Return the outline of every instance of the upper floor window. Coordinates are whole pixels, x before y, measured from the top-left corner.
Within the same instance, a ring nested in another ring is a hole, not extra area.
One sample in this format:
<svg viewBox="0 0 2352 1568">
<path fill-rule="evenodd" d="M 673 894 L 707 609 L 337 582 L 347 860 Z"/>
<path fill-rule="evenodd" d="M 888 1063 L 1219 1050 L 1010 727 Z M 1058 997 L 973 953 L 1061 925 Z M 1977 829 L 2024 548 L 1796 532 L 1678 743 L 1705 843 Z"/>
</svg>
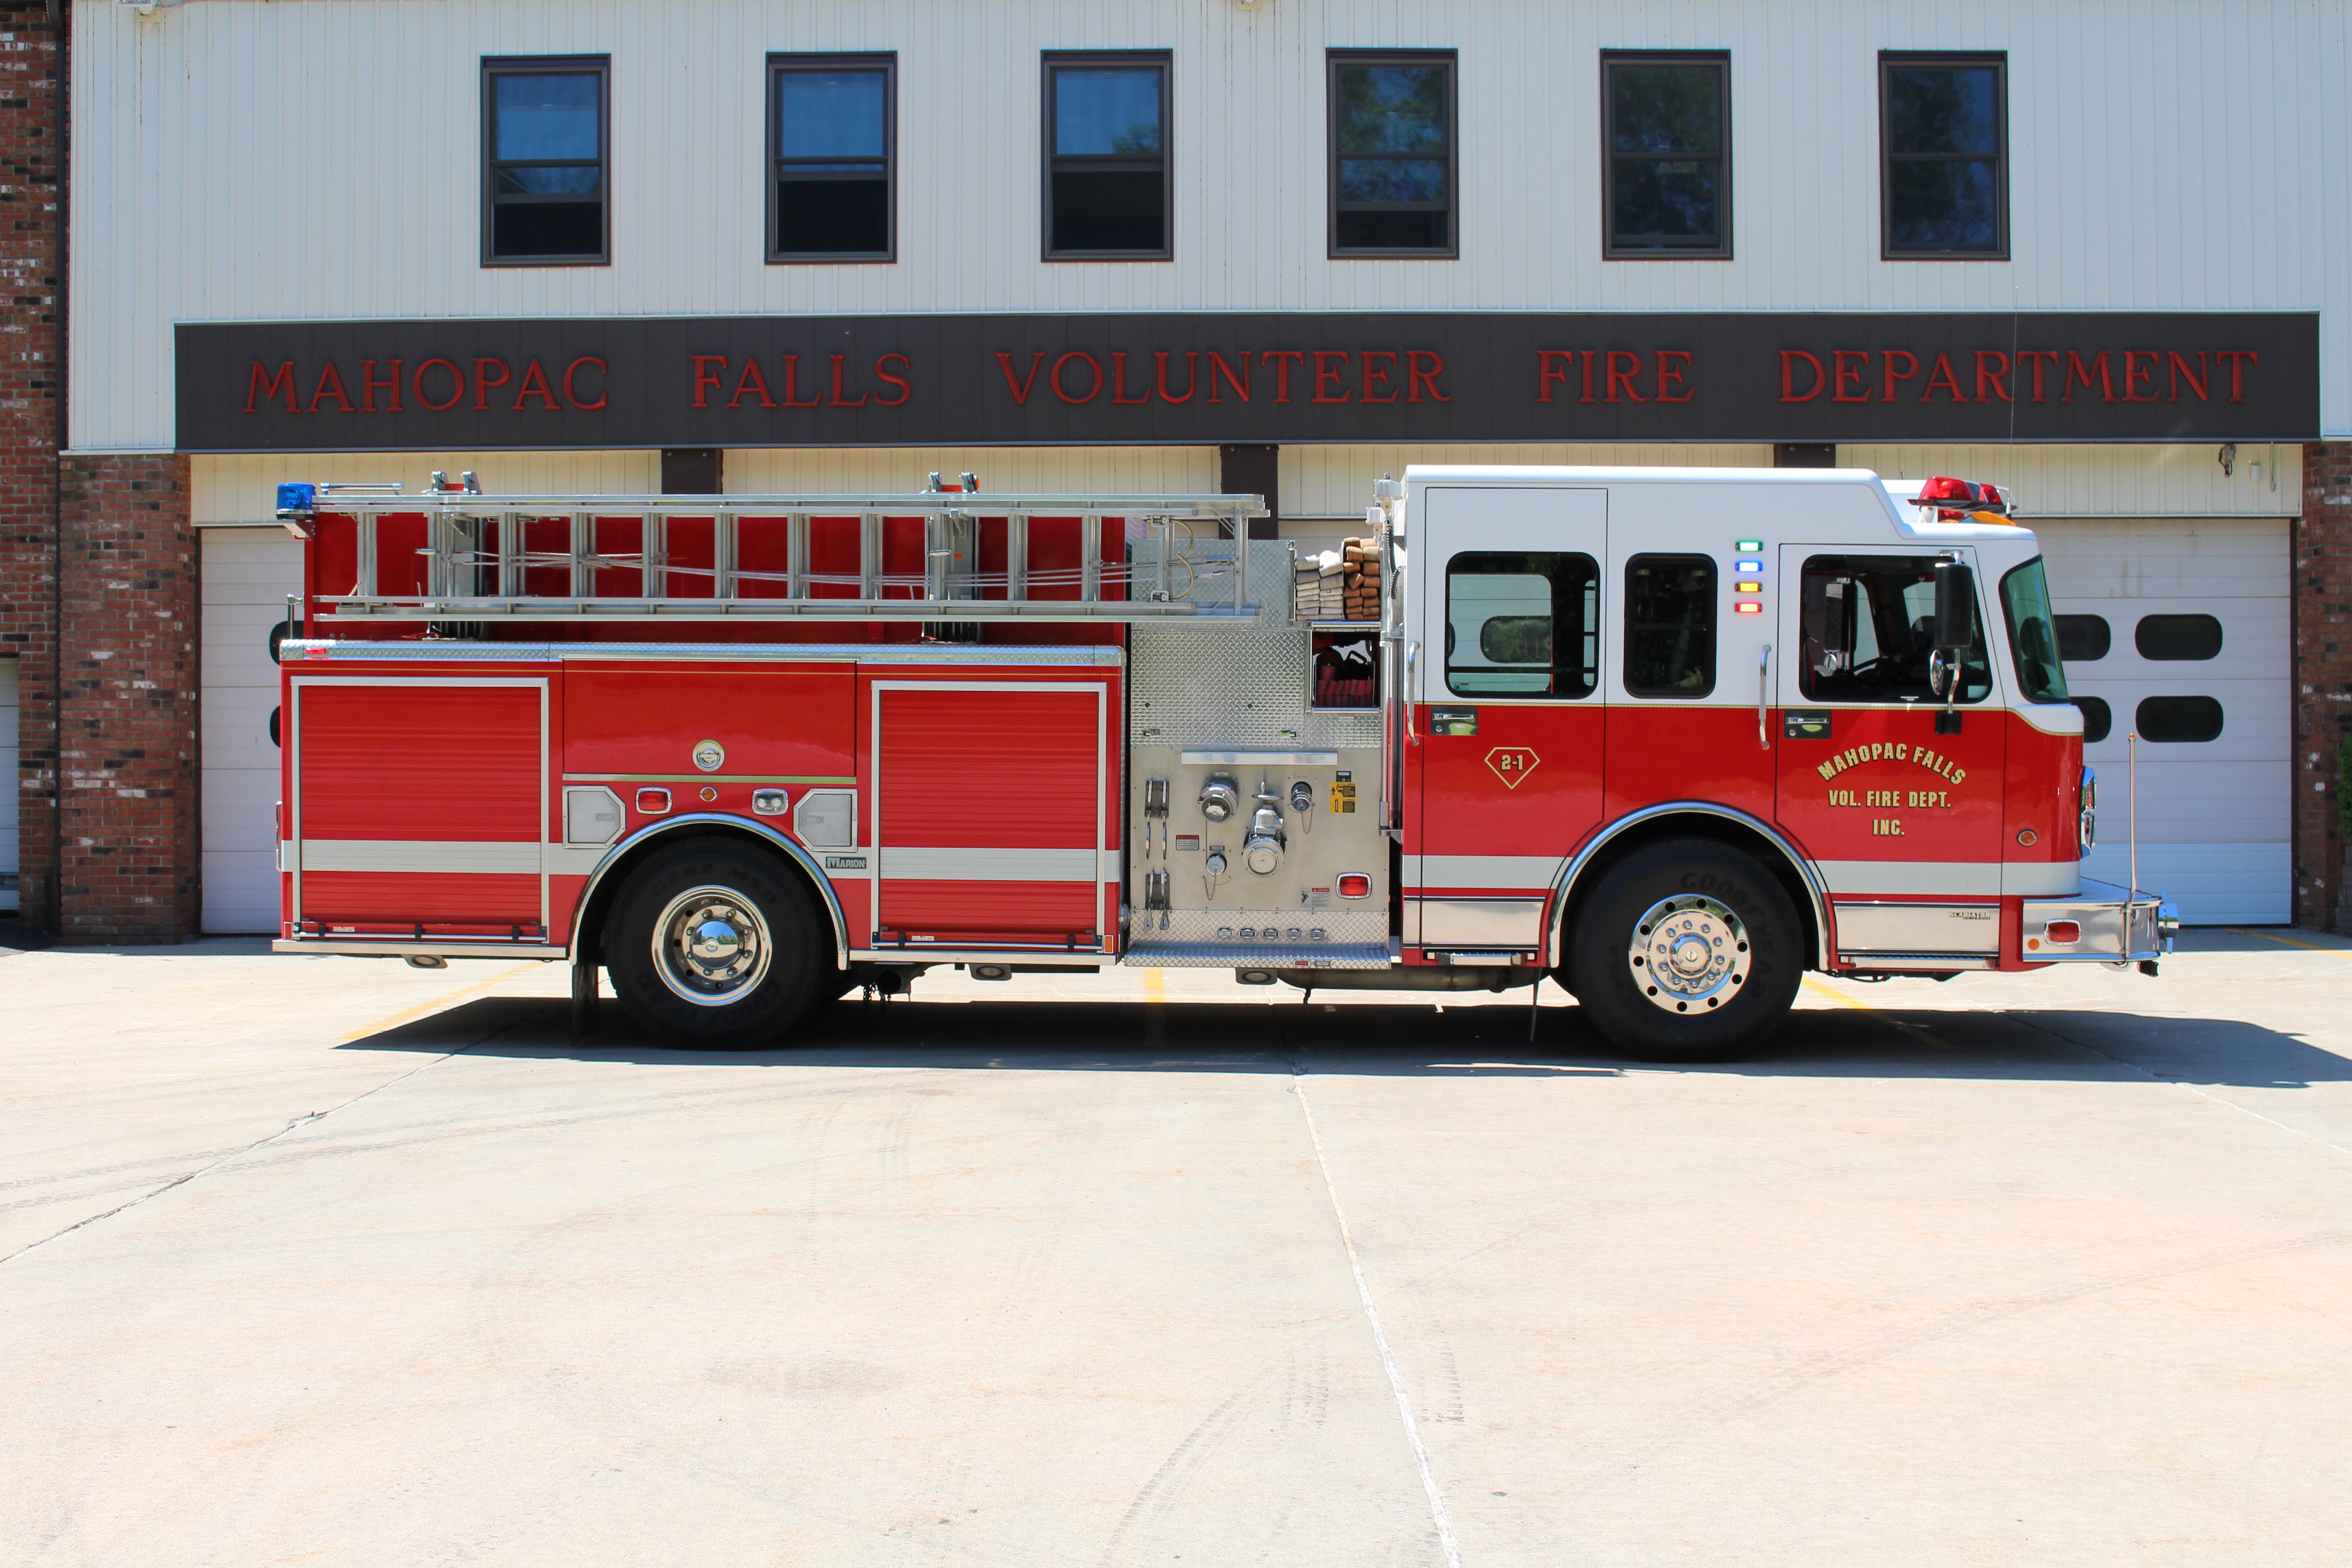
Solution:
<svg viewBox="0 0 2352 1568">
<path fill-rule="evenodd" d="M 892 56 L 771 56 L 771 153 L 773 160 L 769 259 L 779 261 L 887 261 L 894 258 L 895 68 Z"/>
<path fill-rule="evenodd" d="M 596 265 L 609 261 L 607 90 L 609 62 L 605 56 L 488 59 L 483 62 L 484 209 L 482 250 L 484 265 Z"/>
<path fill-rule="evenodd" d="M 1165 259 L 1171 254 L 1168 142 L 1169 56 L 1154 54 L 1046 56 L 1045 66 L 1045 256 L 1049 259 Z"/>
<path fill-rule="evenodd" d="M 1458 255 L 1455 169 L 1454 58 L 1452 53 L 1333 52 L 1328 57 L 1330 172 L 1329 254 L 1333 257 L 1451 257 Z"/>
<path fill-rule="evenodd" d="M 1605 126 L 1605 256 L 1622 258 L 1730 257 L 1728 60 L 1723 54 L 1612 55 L 1602 60 Z"/>
<path fill-rule="evenodd" d="M 2005 57 L 1885 53 L 1880 56 L 1882 122 L 1884 255 L 1889 258 L 2006 258 L 2008 253 Z"/>
</svg>

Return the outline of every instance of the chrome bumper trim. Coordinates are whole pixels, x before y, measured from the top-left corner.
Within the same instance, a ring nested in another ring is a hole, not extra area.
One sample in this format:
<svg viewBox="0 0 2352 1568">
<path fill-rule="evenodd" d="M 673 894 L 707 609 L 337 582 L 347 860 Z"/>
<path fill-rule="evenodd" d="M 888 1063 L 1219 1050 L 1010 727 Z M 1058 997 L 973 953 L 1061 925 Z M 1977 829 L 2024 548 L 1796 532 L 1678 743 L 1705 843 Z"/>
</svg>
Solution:
<svg viewBox="0 0 2352 1568">
<path fill-rule="evenodd" d="M 568 957 L 568 949 L 562 945 L 491 942 L 475 942 L 439 941 L 275 939 L 270 946 L 273 952 L 357 956 L 437 956 L 445 958 L 515 958 L 539 960 L 562 960 Z"/>
<path fill-rule="evenodd" d="M 2024 900 L 2021 958 L 2027 963 L 2097 963 L 2121 964 L 2156 960 L 2172 952 L 2179 924 L 2179 910 L 2162 896 L 2085 878 L 2072 899 Z M 2046 933 L 2052 921 L 2074 921 L 2082 928 L 2079 940 L 2070 944 L 2053 944 Z"/>
</svg>

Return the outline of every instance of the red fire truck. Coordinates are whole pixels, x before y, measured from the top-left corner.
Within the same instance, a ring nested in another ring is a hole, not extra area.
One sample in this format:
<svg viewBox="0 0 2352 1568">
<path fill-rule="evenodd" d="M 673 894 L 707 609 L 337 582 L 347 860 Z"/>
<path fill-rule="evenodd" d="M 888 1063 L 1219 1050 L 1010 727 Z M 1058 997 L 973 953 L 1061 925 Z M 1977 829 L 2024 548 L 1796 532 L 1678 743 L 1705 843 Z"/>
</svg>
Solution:
<svg viewBox="0 0 2352 1568">
<path fill-rule="evenodd" d="M 2081 878 L 2095 811 L 2035 542 L 1995 488 L 1949 479 L 1902 485 L 1864 471 L 1457 467 L 1384 478 L 1345 559 L 1298 561 L 1294 544 L 1248 539 L 1255 496 L 983 494 L 972 475 L 913 494 L 693 497 L 488 495 L 436 474 L 429 489 L 288 485 L 278 516 L 307 541 L 305 592 L 281 653 L 283 952 L 568 959 L 578 1016 L 593 1018 L 600 969 L 639 1026 L 682 1047 L 778 1044 L 814 1004 L 951 964 L 984 980 L 1118 964 L 1231 969 L 1243 983 L 1448 992 L 1559 982 L 1618 1047 L 1654 1059 L 1716 1059 L 1748 1049 L 1779 1025 L 1806 969 L 1865 979 L 2095 962 L 2153 971 L 2178 923 L 2161 898 Z"/>
</svg>

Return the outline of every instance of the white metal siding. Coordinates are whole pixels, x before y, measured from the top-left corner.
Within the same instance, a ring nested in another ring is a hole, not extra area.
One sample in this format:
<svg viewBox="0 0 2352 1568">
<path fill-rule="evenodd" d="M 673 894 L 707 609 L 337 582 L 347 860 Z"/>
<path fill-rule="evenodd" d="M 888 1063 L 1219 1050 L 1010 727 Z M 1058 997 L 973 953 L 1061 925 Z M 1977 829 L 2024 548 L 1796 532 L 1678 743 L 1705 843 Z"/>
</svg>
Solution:
<svg viewBox="0 0 2352 1568">
<path fill-rule="evenodd" d="M 1871 468 L 1888 478 L 1920 479 L 1942 475 L 1992 481 L 2014 491 L 2021 516 L 2031 524 L 2049 518 L 2291 517 L 2302 512 L 2302 450 L 2298 444 L 2250 443 L 2238 447 L 2232 472 L 2224 474 L 2216 442 L 2194 445 L 2006 446 L 1845 445 L 1837 449 L 1840 466 Z"/>
<path fill-rule="evenodd" d="M 2091 875 L 2121 882 L 2128 879 L 2128 748 L 2137 704 L 2149 695 L 2207 695 L 2221 702 L 2225 727 L 2218 741 L 2203 743 L 2139 743 L 2138 836 L 2140 885 L 2170 891 L 2189 923 L 2284 923 L 2292 919 L 2289 538 L 2284 521 L 2219 519 L 2207 521 L 2066 520 L 2038 526 L 2057 613 L 2102 615 L 2111 626 L 2111 650 L 2096 662 L 2069 661 L 2066 673 L 2074 694 L 2105 700 L 2114 712 L 2111 734 L 2084 751 L 2100 777 L 2100 845 L 2085 866 Z M 2223 624 L 2224 647 L 2211 661 L 2148 661 L 2137 656 L 2133 631 L 2141 616 L 2186 613 L 2211 614 Z"/>
<path fill-rule="evenodd" d="M 921 489 L 933 471 L 951 485 L 961 472 L 973 472 L 984 491 L 1081 492 L 1213 492 L 1219 489 L 1219 452 L 1215 447 L 1113 447 L 736 448 L 726 453 L 724 482 L 730 493 L 851 492 Z"/>
<path fill-rule="evenodd" d="M 0 799 L 0 913 L 20 911 L 20 876 L 19 782 L 17 777 L 19 703 L 17 658 L 0 657 L 0 788 L 5 788 L 5 799 Z"/>
<path fill-rule="evenodd" d="M 155 448 L 173 445 L 170 322 L 184 320 L 1048 310 L 2324 310 L 2323 363 L 2345 363 L 2352 255 L 2352 88 L 2344 7 L 2257 0 L 1974 0 L 1974 4 L 1702 0 L 1465 0 L 1440 7 L 1327 0 L 1171 5 L 1142 0 L 852 0 L 803 6 L 749 0 L 350 0 L 333 5 L 219 0 L 169 8 L 74 5 L 72 420 L 78 447 Z M 763 55 L 771 50 L 895 49 L 899 57 L 900 261 L 893 265 L 763 265 Z M 1038 260 L 1038 51 L 1132 47 L 1173 50 L 1174 261 L 1048 265 Z M 1325 255 L 1325 47 L 1441 46 L 1459 50 L 1461 260 L 1330 261 Z M 1598 51 L 1605 47 L 1727 47 L 1731 51 L 1736 260 L 1602 262 L 1599 255 Z M 612 55 L 613 265 L 487 270 L 478 265 L 478 58 L 540 52 Z M 2008 50 L 2014 262 L 1879 260 L 1875 53 L 1885 47 Z M 2326 428 L 2352 430 L 2352 384 L 2331 367 L 2323 396 Z"/>
<path fill-rule="evenodd" d="M 276 932 L 279 919 L 274 808 L 279 795 L 278 750 L 269 738 L 269 717 L 278 705 L 278 670 L 268 658 L 268 634 L 285 616 L 284 595 L 300 591 L 300 544 L 281 528 L 207 528 L 200 536 L 202 614 L 200 733 L 202 749 L 201 845 L 204 931 L 214 933 Z"/>
</svg>

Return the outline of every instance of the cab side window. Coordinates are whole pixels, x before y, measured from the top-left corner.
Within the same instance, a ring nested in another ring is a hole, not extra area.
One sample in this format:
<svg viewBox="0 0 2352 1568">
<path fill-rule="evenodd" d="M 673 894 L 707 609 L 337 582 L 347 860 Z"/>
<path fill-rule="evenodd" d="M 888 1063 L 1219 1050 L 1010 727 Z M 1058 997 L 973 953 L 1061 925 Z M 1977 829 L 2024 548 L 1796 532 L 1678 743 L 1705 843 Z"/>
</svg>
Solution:
<svg viewBox="0 0 2352 1568">
<path fill-rule="evenodd" d="M 1928 679 L 1935 614 L 1935 555 L 1815 555 L 1803 563 L 1801 586 L 1801 694 L 1809 701 L 1939 704 Z M 1972 605 L 1969 649 L 1964 657 L 1957 701 L 1979 702 L 1990 693 L 1991 682 L 1980 616 Z"/>
<path fill-rule="evenodd" d="M 1444 649 L 1445 686 L 1454 695 L 1573 699 L 1586 698 L 1596 689 L 1599 660 L 1599 568 L 1593 556 L 1571 552 L 1479 552 L 1454 555 L 1447 564 Z"/>
<path fill-rule="evenodd" d="M 1624 686 L 1629 695 L 1686 700 L 1708 696 L 1716 681 L 1716 563 L 1708 556 L 1643 553 L 1629 560 L 1626 570 Z"/>
</svg>

